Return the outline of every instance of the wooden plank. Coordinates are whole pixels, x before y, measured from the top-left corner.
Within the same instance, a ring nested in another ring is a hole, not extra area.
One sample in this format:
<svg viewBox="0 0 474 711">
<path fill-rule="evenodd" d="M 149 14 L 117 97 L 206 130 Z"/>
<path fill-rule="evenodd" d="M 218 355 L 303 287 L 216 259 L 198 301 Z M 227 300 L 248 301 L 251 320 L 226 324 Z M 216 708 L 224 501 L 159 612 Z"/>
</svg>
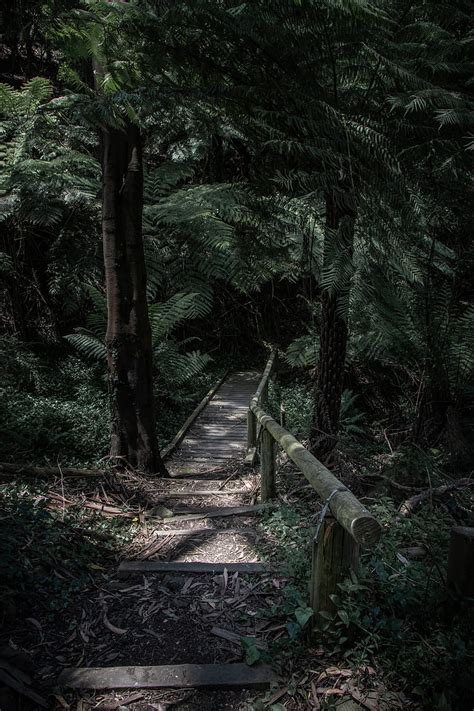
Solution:
<svg viewBox="0 0 474 711">
<path fill-rule="evenodd" d="M 220 386 L 224 381 L 230 371 L 226 371 L 221 379 L 215 384 L 201 401 L 184 423 L 181 428 L 170 443 L 160 452 L 162 459 L 166 459 L 170 454 L 174 450 L 184 437 L 187 431 L 192 424 L 211 399 Z"/>
<path fill-rule="evenodd" d="M 252 490 L 247 488 L 241 488 L 232 490 L 232 489 L 224 490 L 226 489 L 216 490 L 194 490 L 190 489 L 183 491 L 179 491 L 159 492 L 157 500 L 162 500 L 174 498 L 191 498 L 194 496 L 198 497 L 217 496 L 222 496 L 252 494 Z"/>
<path fill-rule="evenodd" d="M 269 502 L 268 503 L 252 505 L 246 505 L 238 507 L 222 507 L 216 508 L 200 513 L 188 513 L 176 515 L 169 519 L 166 520 L 169 522 L 177 522 L 191 520 L 199 520 L 209 518 L 217 518 L 238 515 L 251 515 L 268 509 L 275 508 L 276 505 Z"/>
<path fill-rule="evenodd" d="M 270 572 L 273 568 L 269 564 L 261 563 L 228 562 L 224 563 L 214 562 L 167 562 L 147 560 L 132 560 L 121 562 L 118 569 L 118 573 L 119 577 L 124 577 L 130 575 L 138 575 L 150 573 L 193 573 L 197 574 L 212 573 L 222 573 L 226 571 L 229 573 L 259 573 Z"/>
<path fill-rule="evenodd" d="M 154 537 L 164 537 L 175 536 L 179 537 L 183 536 L 196 537 L 201 535 L 214 534 L 251 535 L 255 536 L 259 535 L 255 529 L 243 527 L 241 528 L 199 528 L 177 529 L 154 531 Z"/>
<path fill-rule="evenodd" d="M 183 461 L 187 461 L 197 465 L 206 465 L 210 467 L 210 468 L 220 466 L 224 467 L 224 466 L 228 467 L 230 462 L 237 460 L 239 458 L 233 457 L 211 456 L 212 455 L 202 456 L 199 455 L 193 456 L 189 454 L 185 457 L 186 458 L 173 460 L 173 464 L 174 463 L 178 464 Z"/>
<path fill-rule="evenodd" d="M 252 447 L 252 448 L 248 450 L 244 461 L 244 464 L 248 466 L 253 466 L 255 463 L 257 455 L 257 449 L 256 447 Z"/>
<path fill-rule="evenodd" d="M 339 586 L 349 575 L 351 570 L 357 571 L 359 547 L 351 535 L 331 516 L 326 516 L 322 523 L 317 540 L 313 541 L 310 589 L 310 605 L 314 612 L 314 621 L 320 612 L 333 612 L 335 608 L 334 597 L 339 591 Z"/>
<path fill-rule="evenodd" d="M 202 688 L 266 688 L 279 679 L 270 667 L 266 665 L 249 666 L 242 663 L 235 664 L 192 664 L 157 666 L 131 666 L 100 668 L 69 668 L 62 671 L 56 683 L 61 688 L 88 689 L 119 689 Z"/>
<path fill-rule="evenodd" d="M 192 455 L 194 459 L 194 457 L 207 457 L 227 459 L 234 459 L 243 452 L 237 450 L 221 449 L 213 448 L 205 449 L 188 447 L 190 448 L 183 448 L 181 453 Z"/>
<path fill-rule="evenodd" d="M 199 468 L 193 467 L 194 462 L 189 462 L 189 460 L 173 460 L 173 466 L 179 466 L 186 471 L 182 471 L 178 470 L 170 472 L 170 480 L 184 480 L 195 481 L 196 474 L 200 474 Z M 205 478 L 203 477 L 200 481 L 218 481 L 227 479 L 229 475 L 227 471 L 216 472 L 205 474 Z"/>
<path fill-rule="evenodd" d="M 220 638 L 231 642 L 240 646 L 241 644 L 242 637 L 250 638 L 248 635 L 242 635 L 223 628 L 213 626 L 210 633 Z M 257 648 L 263 651 L 268 649 L 268 646 L 266 642 L 255 637 L 251 637 L 254 641 Z"/>
<path fill-rule="evenodd" d="M 264 429 L 262 433 L 261 444 L 261 476 L 260 497 L 262 502 L 268 501 L 276 496 L 276 488 L 275 475 L 276 471 L 275 464 L 275 448 L 276 444 L 270 433 Z"/>
</svg>

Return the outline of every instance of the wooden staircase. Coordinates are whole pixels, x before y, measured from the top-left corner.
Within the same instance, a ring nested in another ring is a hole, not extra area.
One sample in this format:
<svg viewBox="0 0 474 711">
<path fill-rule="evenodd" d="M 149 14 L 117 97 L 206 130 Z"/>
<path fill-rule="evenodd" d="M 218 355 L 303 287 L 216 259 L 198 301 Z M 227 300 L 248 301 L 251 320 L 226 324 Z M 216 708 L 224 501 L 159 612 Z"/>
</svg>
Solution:
<svg viewBox="0 0 474 711">
<path fill-rule="evenodd" d="M 258 385 L 259 374 L 254 372 L 232 373 L 206 401 L 197 408 L 196 417 L 189 420 L 186 429 L 177 440 L 167 462 L 173 480 L 182 479 L 183 483 L 191 476 L 184 489 L 174 491 L 171 485 L 163 491 L 164 506 L 173 506 L 175 517 L 163 519 L 154 530 L 155 539 L 176 541 L 177 555 L 168 560 L 146 559 L 121 561 L 118 570 L 118 578 L 131 576 L 206 575 L 259 574 L 271 572 L 270 565 L 258 561 L 245 561 L 233 559 L 209 560 L 214 549 L 215 557 L 222 558 L 223 538 L 234 542 L 243 536 L 250 540 L 258 535 L 255 529 L 243 527 L 224 528 L 222 522 L 244 516 L 254 518 L 268 506 L 248 503 L 256 493 L 247 487 L 237 489 L 230 483 L 216 487 L 216 473 L 229 478 L 229 465 L 243 463 L 247 444 L 247 414 L 250 400 Z M 271 668 L 263 663 L 252 666 L 239 663 L 182 664 L 151 666 L 126 666 L 83 668 L 66 668 L 57 679 L 58 686 L 64 688 L 99 690 L 189 688 L 215 688 L 234 689 L 266 688 L 277 681 L 277 677 Z M 179 553 L 181 541 L 202 540 L 211 538 L 213 546 L 204 560 L 183 560 Z M 226 499 L 227 505 L 206 507 L 206 499 Z"/>
</svg>

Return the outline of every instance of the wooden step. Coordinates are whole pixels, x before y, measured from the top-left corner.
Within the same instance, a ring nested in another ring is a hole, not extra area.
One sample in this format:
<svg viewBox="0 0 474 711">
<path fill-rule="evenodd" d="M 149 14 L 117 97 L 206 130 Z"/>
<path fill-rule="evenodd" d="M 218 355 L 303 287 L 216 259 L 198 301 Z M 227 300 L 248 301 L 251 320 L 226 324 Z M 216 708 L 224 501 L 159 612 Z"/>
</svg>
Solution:
<svg viewBox="0 0 474 711">
<path fill-rule="evenodd" d="M 193 469 L 194 462 L 187 460 L 183 460 L 179 461 L 173 460 L 173 466 L 178 466 L 185 471 L 176 470 L 170 473 L 170 478 L 174 480 L 196 480 L 196 475 L 201 473 L 198 467 Z M 221 472 L 216 472 L 202 475 L 201 481 L 218 481 L 227 479 L 229 476 L 229 471 L 225 471 Z"/>
<path fill-rule="evenodd" d="M 266 688 L 278 681 L 278 677 L 268 665 L 249 666 L 242 663 L 232 664 L 191 664 L 156 666 L 132 666 L 97 668 L 68 668 L 62 671 L 56 683 L 61 688 L 88 689 L 146 689 L 179 688 Z"/>
<path fill-rule="evenodd" d="M 239 489 L 201 490 L 192 490 L 192 489 L 177 491 L 161 491 L 157 492 L 156 500 L 163 500 L 175 498 L 180 498 L 178 499 L 197 497 L 220 496 L 245 495 L 249 495 L 253 493 L 252 489 L 244 488 Z"/>
<path fill-rule="evenodd" d="M 204 535 L 208 535 L 212 534 L 216 535 L 221 534 L 244 535 L 256 537 L 260 535 L 258 531 L 252 528 L 245 527 L 239 528 L 209 528 L 198 528 L 176 529 L 154 531 L 153 534 L 156 537 L 185 536 L 192 538 Z"/>
<path fill-rule="evenodd" d="M 199 512 L 179 513 L 167 519 L 167 524 L 176 523 L 183 521 L 194 520 L 199 520 L 209 518 L 217 518 L 229 516 L 246 515 L 250 516 L 256 513 L 275 508 L 276 504 L 272 502 L 251 505 L 244 505 L 236 507 L 231 507 L 227 506 L 223 507 L 217 507 L 212 509 L 204 510 Z"/>
<path fill-rule="evenodd" d="M 130 561 L 122 561 L 119 566 L 118 571 L 119 577 L 125 577 L 131 575 L 139 575 L 151 573 L 222 573 L 226 571 L 229 573 L 258 573 L 271 572 L 273 568 L 269 564 L 261 563 L 218 563 L 196 562 L 165 562 L 146 560 L 132 560 Z"/>
</svg>

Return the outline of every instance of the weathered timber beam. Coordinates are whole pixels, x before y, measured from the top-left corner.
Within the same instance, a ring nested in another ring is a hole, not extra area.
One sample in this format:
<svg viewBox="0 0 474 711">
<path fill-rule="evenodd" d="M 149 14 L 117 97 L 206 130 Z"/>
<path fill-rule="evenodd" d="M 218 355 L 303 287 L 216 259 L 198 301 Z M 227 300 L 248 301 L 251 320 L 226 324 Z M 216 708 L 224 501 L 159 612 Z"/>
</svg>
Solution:
<svg viewBox="0 0 474 711">
<path fill-rule="evenodd" d="M 57 681 L 59 687 L 82 689 L 126 689 L 130 688 L 149 689 L 172 688 L 265 688 L 278 681 L 278 677 L 269 666 L 263 665 L 248 666 L 242 663 L 230 664 L 185 664 L 173 666 L 168 666 L 89 668 L 69 668 L 62 671 Z"/>
<path fill-rule="evenodd" d="M 354 540 L 362 545 L 373 545 L 379 540 L 381 533 L 381 526 L 373 516 L 343 484 L 290 433 L 280 425 L 259 406 L 253 402 L 251 406 L 252 411 L 263 428 L 270 432 L 274 440 L 281 446 L 319 495 L 324 502 L 331 496 L 330 507 L 332 514 L 341 525 L 350 533 Z M 343 491 L 336 491 L 343 488 Z"/>
<path fill-rule="evenodd" d="M 118 570 L 119 577 L 126 577 L 130 575 L 140 575 L 150 573 L 168 573 L 172 572 L 181 573 L 224 573 L 225 570 L 229 573 L 265 573 L 272 572 L 273 568 L 270 564 L 250 562 L 249 563 L 237 562 L 220 563 L 194 562 L 188 562 L 140 560 L 129 560 L 120 562 Z"/>
</svg>

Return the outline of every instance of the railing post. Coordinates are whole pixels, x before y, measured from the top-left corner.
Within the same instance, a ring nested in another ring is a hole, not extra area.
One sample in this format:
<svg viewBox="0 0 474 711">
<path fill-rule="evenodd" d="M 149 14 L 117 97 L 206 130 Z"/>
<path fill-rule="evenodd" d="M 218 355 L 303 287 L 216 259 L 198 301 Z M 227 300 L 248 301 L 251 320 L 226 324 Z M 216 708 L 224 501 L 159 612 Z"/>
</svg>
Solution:
<svg viewBox="0 0 474 711">
<path fill-rule="evenodd" d="M 338 585 L 348 576 L 351 569 L 356 570 L 358 562 L 359 547 L 352 537 L 334 518 L 327 516 L 322 522 L 317 535 L 317 540 L 313 541 L 311 578 L 310 585 L 310 604 L 314 614 L 313 620 L 317 621 L 318 613 L 322 611 L 334 611 L 334 604 L 330 596 L 339 593 Z"/>
<path fill-rule="evenodd" d="M 264 502 L 275 497 L 275 445 L 272 435 L 263 427 L 261 438 L 261 501 Z"/>
<path fill-rule="evenodd" d="M 249 451 L 256 447 L 257 437 L 257 421 L 255 416 L 251 409 L 249 408 L 247 416 L 247 450 Z"/>
</svg>

